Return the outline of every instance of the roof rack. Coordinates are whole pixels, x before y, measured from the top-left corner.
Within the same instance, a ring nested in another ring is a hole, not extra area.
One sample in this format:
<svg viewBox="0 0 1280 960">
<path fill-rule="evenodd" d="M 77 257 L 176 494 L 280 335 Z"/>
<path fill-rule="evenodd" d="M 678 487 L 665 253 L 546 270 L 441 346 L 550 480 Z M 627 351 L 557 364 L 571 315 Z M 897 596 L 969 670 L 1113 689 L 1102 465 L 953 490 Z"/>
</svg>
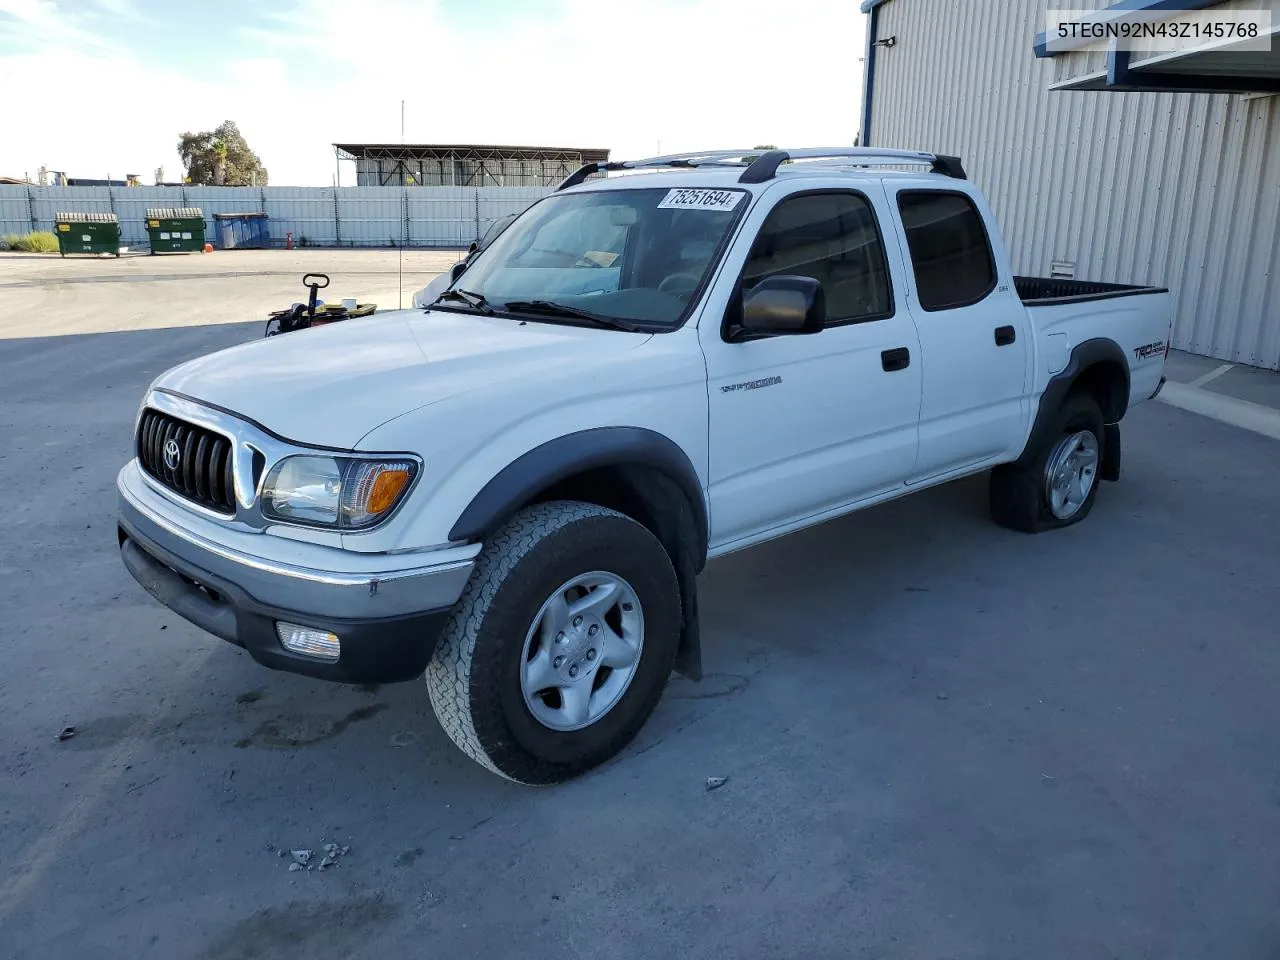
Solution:
<svg viewBox="0 0 1280 960">
<path fill-rule="evenodd" d="M 791 160 L 847 160 L 849 166 L 928 164 L 931 172 L 958 179 L 967 179 L 959 157 L 924 152 L 865 147 L 845 148 L 807 148 L 787 150 L 728 150 L 668 155 L 633 161 L 598 162 L 585 164 L 557 185 L 557 191 L 581 184 L 590 175 L 601 172 L 653 168 L 695 168 L 701 166 L 743 166 L 747 167 L 739 178 L 740 183 L 761 183 L 772 179 L 783 164 Z"/>
<path fill-rule="evenodd" d="M 667 155 L 632 161 L 619 161 L 586 163 L 556 186 L 557 192 L 584 182 L 587 177 L 598 172 L 655 168 L 694 168 L 701 165 L 742 165 L 742 158 L 759 155 L 757 150 L 723 150 Z"/>
<path fill-rule="evenodd" d="M 895 165 L 904 164 L 929 164 L 931 172 L 958 179 L 966 179 L 960 157 L 923 152 L 866 147 L 847 148 L 808 148 L 793 150 L 770 150 L 754 159 L 738 180 L 743 183 L 761 183 L 773 178 L 782 164 L 789 160 L 806 159 L 839 159 L 848 160 L 850 166 Z"/>
</svg>

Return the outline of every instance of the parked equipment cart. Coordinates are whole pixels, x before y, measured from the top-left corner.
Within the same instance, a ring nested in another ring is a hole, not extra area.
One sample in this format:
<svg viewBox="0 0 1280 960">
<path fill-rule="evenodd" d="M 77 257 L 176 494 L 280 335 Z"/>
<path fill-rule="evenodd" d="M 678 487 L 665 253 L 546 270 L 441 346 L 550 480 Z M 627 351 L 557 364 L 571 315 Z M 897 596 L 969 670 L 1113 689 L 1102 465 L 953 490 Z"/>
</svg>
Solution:
<svg viewBox="0 0 1280 960">
<path fill-rule="evenodd" d="M 121 244 L 120 226 L 117 215 L 113 213 L 57 213 L 55 219 L 55 231 L 58 239 L 60 255 L 65 257 L 69 253 L 110 254 L 119 257 Z"/>
<path fill-rule="evenodd" d="M 205 223 L 201 208 L 149 208 L 147 212 L 147 228 L 152 254 L 168 252 L 201 252 L 205 245 Z"/>
<path fill-rule="evenodd" d="M 303 284 L 310 291 L 307 303 L 296 302 L 288 309 L 271 312 L 263 335 L 268 337 L 316 326 L 321 326 L 343 320 L 366 317 L 376 313 L 376 303 L 360 303 L 353 299 L 344 299 L 338 304 L 327 304 L 318 298 L 318 290 L 329 287 L 330 279 L 327 275 L 307 273 L 303 278 Z"/>
</svg>

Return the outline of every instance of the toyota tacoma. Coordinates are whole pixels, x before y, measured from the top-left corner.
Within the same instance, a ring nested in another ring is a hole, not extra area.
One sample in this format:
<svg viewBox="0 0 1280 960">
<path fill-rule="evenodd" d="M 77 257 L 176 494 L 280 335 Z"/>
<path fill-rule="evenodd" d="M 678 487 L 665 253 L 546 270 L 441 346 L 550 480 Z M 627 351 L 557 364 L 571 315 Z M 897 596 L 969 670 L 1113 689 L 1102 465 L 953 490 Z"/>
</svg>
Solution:
<svg viewBox="0 0 1280 960">
<path fill-rule="evenodd" d="M 1103 482 L 1119 479 L 1121 418 L 1161 389 L 1172 315 L 1168 292 L 1147 286 L 1015 276 L 988 204 L 955 157 L 908 151 L 846 148 L 718 152 L 585 166 L 505 228 L 430 305 L 249 343 L 186 362 L 155 379 L 138 408 L 133 457 L 119 473 L 119 543 L 126 568 L 159 602 L 269 667 L 342 682 L 424 680 L 436 715 L 456 746 L 494 772 L 523 783 L 561 782 L 616 755 L 647 721 L 672 672 L 701 677 L 696 577 L 709 560 L 848 513 L 967 475 L 986 472 L 995 522 L 1028 534 L 1074 525 L 1089 516 Z"/>
</svg>

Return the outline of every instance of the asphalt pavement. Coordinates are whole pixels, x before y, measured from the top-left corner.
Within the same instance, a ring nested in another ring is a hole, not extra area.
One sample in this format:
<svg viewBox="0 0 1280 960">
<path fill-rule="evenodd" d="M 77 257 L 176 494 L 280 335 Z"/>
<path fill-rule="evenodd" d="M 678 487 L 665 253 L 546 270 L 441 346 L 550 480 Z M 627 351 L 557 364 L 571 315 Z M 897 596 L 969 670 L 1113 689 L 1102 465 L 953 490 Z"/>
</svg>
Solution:
<svg viewBox="0 0 1280 960">
<path fill-rule="evenodd" d="M 1124 420 L 1124 479 L 1106 486 L 1086 523 L 1040 537 L 1009 533 L 988 521 L 982 477 L 951 484 L 711 563 L 701 580 L 706 678 L 700 686 L 676 679 L 640 738 L 617 761 L 567 786 L 533 789 L 502 782 L 454 750 L 434 722 L 422 683 L 356 689 L 270 672 L 151 601 L 123 570 L 116 549 L 114 475 L 129 455 L 133 413 L 150 378 L 183 359 L 260 335 L 260 323 L 0 339 L 0 473 L 8 512 L 0 543 L 0 956 L 16 958 L 541 957 L 1071 958 L 1274 958 L 1280 951 L 1280 652 L 1276 640 L 1280 442 L 1160 403 L 1145 403 Z M 311 850 L 316 868 L 328 843 L 338 845 L 327 869 L 290 869 L 294 851 Z"/>
</svg>

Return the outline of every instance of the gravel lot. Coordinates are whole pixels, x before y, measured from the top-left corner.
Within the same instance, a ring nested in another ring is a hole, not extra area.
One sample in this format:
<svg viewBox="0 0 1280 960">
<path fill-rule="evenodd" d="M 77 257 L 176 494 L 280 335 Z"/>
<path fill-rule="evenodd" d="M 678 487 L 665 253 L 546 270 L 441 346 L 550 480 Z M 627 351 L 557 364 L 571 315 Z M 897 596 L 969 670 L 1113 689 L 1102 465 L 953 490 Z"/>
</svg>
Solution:
<svg viewBox="0 0 1280 960">
<path fill-rule="evenodd" d="M 1125 479 L 1106 487 L 1086 524 L 1034 538 L 989 523 L 981 478 L 956 483 L 712 563 L 702 579 L 706 682 L 674 681 L 652 721 L 619 761 L 563 788 L 525 789 L 498 780 L 458 753 L 436 727 L 422 684 L 353 689 L 271 672 L 154 604 L 125 573 L 116 552 L 114 474 L 129 454 L 131 419 L 147 381 L 180 360 L 260 335 L 260 323 L 208 324 L 208 318 L 256 318 L 295 295 L 296 273 L 328 267 L 338 291 L 396 290 L 394 253 L 313 251 L 107 261 L 0 257 L 0 473 L 11 511 L 0 542 L 0 955 L 9 958 L 326 958 L 378 956 L 520 957 L 1097 958 L 1274 958 L 1280 950 L 1280 650 L 1276 643 L 1280 443 L 1153 402 L 1125 420 Z M 322 850 L 325 841 L 351 847 L 330 870 L 292 871 L 277 851 Z M 415 253 L 413 290 L 453 257 Z"/>
</svg>

